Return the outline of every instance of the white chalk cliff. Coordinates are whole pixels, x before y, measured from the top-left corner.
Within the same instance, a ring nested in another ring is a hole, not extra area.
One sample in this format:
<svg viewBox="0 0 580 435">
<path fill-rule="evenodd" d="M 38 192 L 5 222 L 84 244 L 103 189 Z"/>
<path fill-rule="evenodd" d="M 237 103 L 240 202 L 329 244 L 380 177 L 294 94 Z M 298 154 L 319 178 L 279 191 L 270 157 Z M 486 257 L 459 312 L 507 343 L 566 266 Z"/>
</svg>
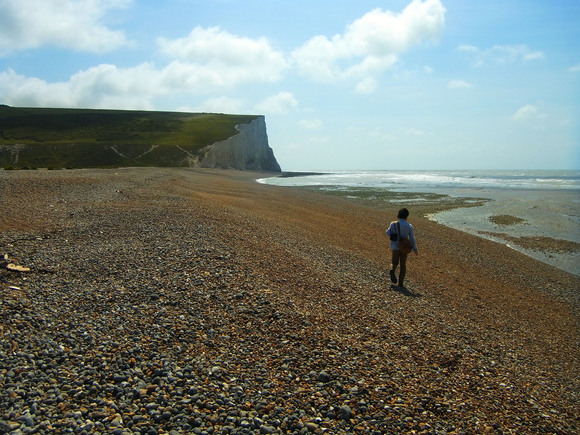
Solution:
<svg viewBox="0 0 580 435">
<path fill-rule="evenodd" d="M 241 170 L 246 170 L 269 171 L 280 172 L 281 168 L 275 158 L 273 151 L 269 145 L 266 129 L 265 116 L 259 116 L 248 124 L 240 124 L 235 127 L 239 133 L 223 141 L 217 142 L 206 147 L 202 151 L 197 165 L 206 168 L 229 168 Z"/>
</svg>

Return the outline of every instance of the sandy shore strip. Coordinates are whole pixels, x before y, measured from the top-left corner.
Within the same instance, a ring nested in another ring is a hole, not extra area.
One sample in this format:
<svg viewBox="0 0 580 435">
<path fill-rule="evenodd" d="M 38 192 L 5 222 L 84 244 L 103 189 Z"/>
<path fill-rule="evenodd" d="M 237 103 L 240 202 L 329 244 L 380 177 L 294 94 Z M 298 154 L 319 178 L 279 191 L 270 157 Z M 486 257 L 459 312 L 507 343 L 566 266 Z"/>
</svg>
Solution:
<svg viewBox="0 0 580 435">
<path fill-rule="evenodd" d="M 115 170 L 33 171 L 0 171 L 0 267 L 0 433 L 248 433 L 362 433 L 578 433 L 580 422 L 580 329 L 579 278 L 532 259 L 505 246 L 415 217 L 409 204 L 420 255 L 410 257 L 406 291 L 391 286 L 388 273 L 390 255 L 385 230 L 399 206 L 378 208 L 315 192 L 258 184 L 254 180 L 264 174 L 218 170 L 132 168 Z M 9 271 L 7 263 L 29 268 L 29 272 Z"/>
</svg>

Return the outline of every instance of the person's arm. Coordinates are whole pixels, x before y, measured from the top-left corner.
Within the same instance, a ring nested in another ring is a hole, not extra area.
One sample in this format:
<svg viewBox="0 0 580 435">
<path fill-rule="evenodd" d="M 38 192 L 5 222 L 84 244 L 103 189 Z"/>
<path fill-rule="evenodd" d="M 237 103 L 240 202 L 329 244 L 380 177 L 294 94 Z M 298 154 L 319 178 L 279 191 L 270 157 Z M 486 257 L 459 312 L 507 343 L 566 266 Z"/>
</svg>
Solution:
<svg viewBox="0 0 580 435">
<path fill-rule="evenodd" d="M 409 224 L 410 228 L 409 238 L 412 244 L 414 253 L 417 255 L 418 255 L 418 249 L 415 237 L 414 238 L 414 233 L 413 226 Z"/>
</svg>

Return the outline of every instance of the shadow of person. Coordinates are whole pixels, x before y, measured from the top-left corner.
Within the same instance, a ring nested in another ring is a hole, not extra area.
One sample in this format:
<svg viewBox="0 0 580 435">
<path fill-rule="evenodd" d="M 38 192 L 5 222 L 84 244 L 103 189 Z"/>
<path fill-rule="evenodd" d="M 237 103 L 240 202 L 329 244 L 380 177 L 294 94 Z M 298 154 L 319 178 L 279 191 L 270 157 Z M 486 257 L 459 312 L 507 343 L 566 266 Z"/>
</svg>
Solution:
<svg viewBox="0 0 580 435">
<path fill-rule="evenodd" d="M 421 297 L 422 295 L 418 293 L 411 292 L 408 288 L 404 287 L 402 287 L 394 284 L 390 286 L 392 287 L 390 288 L 394 290 L 405 296 L 412 297 Z"/>
</svg>

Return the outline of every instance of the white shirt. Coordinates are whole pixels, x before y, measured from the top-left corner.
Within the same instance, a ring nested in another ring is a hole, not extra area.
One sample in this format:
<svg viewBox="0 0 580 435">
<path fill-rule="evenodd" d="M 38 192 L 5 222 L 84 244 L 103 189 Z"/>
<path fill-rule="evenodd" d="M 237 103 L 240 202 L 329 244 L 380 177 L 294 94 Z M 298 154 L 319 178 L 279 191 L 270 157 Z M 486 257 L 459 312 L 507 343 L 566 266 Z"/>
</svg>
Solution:
<svg viewBox="0 0 580 435">
<path fill-rule="evenodd" d="M 413 230 L 413 226 L 404 219 L 400 219 L 398 220 L 401 232 L 401 237 L 406 237 L 411 241 L 413 248 L 413 252 L 418 250 Z M 386 233 L 389 237 L 392 234 L 397 234 L 397 221 L 395 221 L 390 223 L 390 225 Z M 391 250 L 398 250 L 398 240 L 392 241 L 391 239 Z"/>
</svg>

